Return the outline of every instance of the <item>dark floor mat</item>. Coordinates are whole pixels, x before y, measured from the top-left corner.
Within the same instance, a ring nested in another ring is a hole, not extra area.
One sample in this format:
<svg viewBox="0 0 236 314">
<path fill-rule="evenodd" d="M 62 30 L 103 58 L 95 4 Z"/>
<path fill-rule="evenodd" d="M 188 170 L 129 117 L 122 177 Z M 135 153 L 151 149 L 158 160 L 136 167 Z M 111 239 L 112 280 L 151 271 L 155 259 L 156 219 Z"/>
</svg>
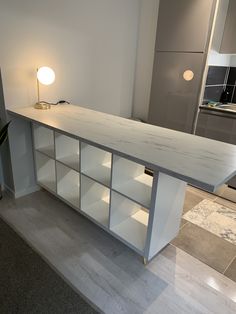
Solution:
<svg viewBox="0 0 236 314">
<path fill-rule="evenodd" d="M 0 314 L 32 314 L 36 313 L 51 314 L 64 313 L 68 314 L 73 313 L 79 313 L 93 314 L 98 313 L 78 294 L 32 249 L 4 222 L 0 218 Z"/>
</svg>

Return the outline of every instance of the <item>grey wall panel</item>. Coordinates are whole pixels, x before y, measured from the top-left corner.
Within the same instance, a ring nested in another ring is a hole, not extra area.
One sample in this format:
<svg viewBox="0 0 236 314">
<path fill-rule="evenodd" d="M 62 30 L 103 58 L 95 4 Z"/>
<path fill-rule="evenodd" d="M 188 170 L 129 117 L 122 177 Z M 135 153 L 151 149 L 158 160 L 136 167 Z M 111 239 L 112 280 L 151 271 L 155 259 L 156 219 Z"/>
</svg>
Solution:
<svg viewBox="0 0 236 314">
<path fill-rule="evenodd" d="M 214 13 L 215 4 L 215 0 L 161 0 L 160 4 L 157 28 L 156 50 L 161 51 L 171 51 L 202 52 L 206 51 L 208 38 Z"/>
<path fill-rule="evenodd" d="M 11 123 L 11 127 L 9 130 L 9 139 L 11 159 L 12 168 L 14 183 L 14 188 L 15 198 L 20 197 L 28 194 L 39 189 L 36 183 L 34 164 L 33 148 L 31 127 L 31 123 L 25 120 L 16 118 L 9 115 L 9 117 L 12 121 Z"/>
<path fill-rule="evenodd" d="M 204 54 L 198 53 L 187 53 L 157 52 L 155 58 L 151 93 L 151 97 L 149 111 L 148 122 L 152 124 L 185 132 L 191 133 L 198 105 L 200 88 L 201 84 L 204 58 Z M 189 81 L 184 80 L 183 73 L 189 69 L 194 72 L 194 76 L 193 80 Z"/>
<path fill-rule="evenodd" d="M 236 39 L 235 35 L 236 27 L 236 1 L 234 0 L 230 0 L 226 20 L 223 36 L 220 51 L 221 53 L 230 54 L 235 54 L 236 52 Z"/>
</svg>

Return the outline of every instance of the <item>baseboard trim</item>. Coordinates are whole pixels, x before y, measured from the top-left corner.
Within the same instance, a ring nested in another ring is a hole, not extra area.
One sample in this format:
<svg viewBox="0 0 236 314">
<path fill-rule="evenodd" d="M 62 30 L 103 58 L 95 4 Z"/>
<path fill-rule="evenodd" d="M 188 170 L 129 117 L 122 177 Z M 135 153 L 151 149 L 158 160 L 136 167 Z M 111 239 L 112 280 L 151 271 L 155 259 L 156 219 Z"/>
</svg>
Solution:
<svg viewBox="0 0 236 314">
<path fill-rule="evenodd" d="M 27 195 L 38 191 L 41 190 L 41 187 L 37 185 L 30 187 L 30 188 L 19 191 L 14 191 L 9 187 L 5 184 L 3 184 L 3 191 L 4 191 L 10 196 L 16 199 Z"/>
</svg>

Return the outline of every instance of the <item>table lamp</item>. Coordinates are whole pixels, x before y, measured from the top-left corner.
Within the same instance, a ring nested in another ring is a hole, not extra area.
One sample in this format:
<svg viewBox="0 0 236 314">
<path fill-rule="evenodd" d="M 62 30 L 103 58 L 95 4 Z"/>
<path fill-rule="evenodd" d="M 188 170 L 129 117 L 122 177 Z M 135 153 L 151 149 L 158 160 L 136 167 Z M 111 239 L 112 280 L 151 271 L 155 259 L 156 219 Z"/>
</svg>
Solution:
<svg viewBox="0 0 236 314">
<path fill-rule="evenodd" d="M 51 106 L 50 103 L 49 103 L 45 101 L 40 101 L 40 96 L 39 83 L 43 84 L 44 85 L 51 85 L 55 80 L 55 75 L 54 71 L 51 68 L 44 66 L 37 69 L 37 92 L 38 100 L 36 104 L 35 103 L 34 108 L 39 109 L 50 109 Z"/>
</svg>

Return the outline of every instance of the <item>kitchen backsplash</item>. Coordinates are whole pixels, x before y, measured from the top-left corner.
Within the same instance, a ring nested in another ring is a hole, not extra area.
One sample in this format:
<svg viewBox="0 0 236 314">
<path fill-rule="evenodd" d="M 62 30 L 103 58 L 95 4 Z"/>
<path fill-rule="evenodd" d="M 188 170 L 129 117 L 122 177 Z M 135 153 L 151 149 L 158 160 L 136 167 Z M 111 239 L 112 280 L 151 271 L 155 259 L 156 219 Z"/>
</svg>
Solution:
<svg viewBox="0 0 236 314">
<path fill-rule="evenodd" d="M 208 74 L 206 84 L 204 97 L 204 101 L 214 101 L 219 102 L 223 91 L 225 90 L 229 93 L 228 98 L 229 96 L 229 102 L 236 103 L 236 67 L 211 66 L 209 66 Z"/>
</svg>

